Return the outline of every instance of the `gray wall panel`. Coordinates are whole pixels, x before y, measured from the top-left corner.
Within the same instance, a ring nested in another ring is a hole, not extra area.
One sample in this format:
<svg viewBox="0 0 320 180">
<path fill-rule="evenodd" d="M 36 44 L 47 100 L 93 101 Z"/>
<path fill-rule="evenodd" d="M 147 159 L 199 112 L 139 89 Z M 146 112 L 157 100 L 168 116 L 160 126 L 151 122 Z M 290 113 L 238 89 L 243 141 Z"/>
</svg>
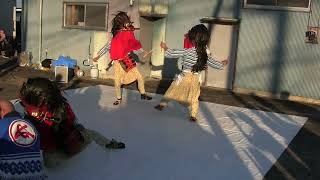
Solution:
<svg viewBox="0 0 320 180">
<path fill-rule="evenodd" d="M 242 20 L 240 30 L 238 53 L 238 57 L 236 66 L 236 70 L 235 86 L 238 87 L 281 94 L 281 93 L 318 99 L 320 98 L 320 74 L 318 68 L 320 64 L 319 59 L 320 53 L 318 44 L 306 44 L 304 40 L 307 27 L 308 13 L 302 12 L 282 11 L 264 10 L 242 9 Z M 313 1 L 313 12 L 310 25 L 317 26 L 317 20 L 320 10 L 318 1 Z"/>
<path fill-rule="evenodd" d="M 39 51 L 40 43 L 39 45 L 40 25 L 40 9 L 39 11 L 40 5 L 40 0 L 34 0 L 30 1 L 27 1 L 28 5 L 27 3 L 27 33 L 26 49 L 27 51 L 32 53 L 33 58 L 32 60 L 35 64 L 35 62 L 39 62 L 39 58 L 38 53 L 39 55 Z"/>
<path fill-rule="evenodd" d="M 81 65 L 83 60 L 88 57 L 88 49 L 90 37 L 92 37 L 92 43 L 93 43 L 94 30 L 70 29 L 62 28 L 63 4 L 64 0 L 43 0 L 42 27 L 42 41 L 41 60 L 45 59 L 45 50 L 48 49 L 48 58 L 56 59 L 60 55 L 67 55 L 73 58 L 78 60 L 78 64 Z M 39 62 L 39 51 L 40 45 L 39 41 L 40 35 L 40 0 L 33 0 L 28 2 L 28 20 L 27 47 L 27 51 L 31 51 L 34 57 L 33 62 Z M 120 10 L 124 11 L 128 11 L 129 1 L 125 0 L 110 0 L 109 3 L 108 32 L 111 28 L 111 21 L 115 13 Z M 107 2 L 104 0 L 69 0 L 66 2 Z M 93 48 L 93 45 L 90 46 Z M 90 52 L 93 53 L 93 50 Z"/>
<path fill-rule="evenodd" d="M 191 0 L 169 0 L 169 13 L 167 18 L 166 35 L 165 40 L 170 48 L 183 48 L 183 35 L 193 26 L 199 23 L 200 18 L 207 16 L 241 18 L 239 39 L 234 86 L 238 87 L 276 93 L 286 92 L 292 95 L 307 97 L 318 99 L 320 98 L 319 88 L 320 84 L 319 60 L 320 56 L 319 45 L 309 44 L 304 43 L 305 34 L 308 16 L 307 12 L 280 11 L 247 9 L 242 9 L 240 0 L 203 0 L 199 1 Z M 54 1 L 48 0 L 44 0 L 43 27 L 43 41 L 42 58 L 47 47 L 50 58 L 55 58 L 61 54 L 69 55 L 74 58 L 82 60 L 87 57 L 87 51 L 89 38 L 95 31 L 62 29 L 62 0 Z M 28 1 L 28 22 L 27 47 L 36 56 L 39 46 L 39 0 Z M 119 1 L 113 0 L 110 3 L 110 14 L 114 13 L 118 10 L 126 10 L 128 7 L 128 1 L 124 0 Z M 312 25 L 316 26 L 319 15 L 320 5 L 320 1 L 313 1 L 313 14 L 311 19 Z M 171 61 L 172 64 L 166 66 L 163 72 L 173 76 L 177 71 L 175 62 Z M 109 18 L 109 29 L 112 16 L 112 14 Z M 138 17 L 132 17 L 134 20 Z"/>
<path fill-rule="evenodd" d="M 1 0 L 0 3 L 0 29 L 6 30 L 5 31 L 7 35 L 12 36 L 13 28 L 13 8 L 15 5 L 16 4 L 15 1 L 11 0 Z"/>
</svg>

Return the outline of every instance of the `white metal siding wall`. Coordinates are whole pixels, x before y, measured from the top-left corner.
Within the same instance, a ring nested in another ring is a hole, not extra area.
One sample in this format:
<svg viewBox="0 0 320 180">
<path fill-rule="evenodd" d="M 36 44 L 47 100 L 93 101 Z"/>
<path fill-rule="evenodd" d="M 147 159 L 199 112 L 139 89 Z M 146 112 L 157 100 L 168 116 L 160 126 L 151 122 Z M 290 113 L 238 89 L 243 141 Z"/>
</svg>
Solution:
<svg viewBox="0 0 320 180">
<path fill-rule="evenodd" d="M 308 13 L 302 12 L 296 12 L 264 10 L 242 9 L 242 20 L 240 30 L 238 52 L 238 57 L 236 67 L 236 77 L 235 86 L 243 88 L 276 93 L 283 93 L 292 95 L 318 99 L 320 98 L 320 77 L 319 64 L 320 56 L 319 45 L 309 44 L 304 43 L 305 33 L 307 27 Z M 313 26 L 317 26 L 317 21 L 320 9 L 318 1 L 313 1 L 313 15 L 311 21 Z"/>
</svg>

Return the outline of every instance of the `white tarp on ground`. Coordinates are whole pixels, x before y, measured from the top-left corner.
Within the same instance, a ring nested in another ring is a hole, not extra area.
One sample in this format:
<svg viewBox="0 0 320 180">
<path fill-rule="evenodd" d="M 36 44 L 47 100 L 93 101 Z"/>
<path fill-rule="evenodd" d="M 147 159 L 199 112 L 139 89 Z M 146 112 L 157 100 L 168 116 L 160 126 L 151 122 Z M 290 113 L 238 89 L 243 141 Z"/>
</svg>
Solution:
<svg viewBox="0 0 320 180">
<path fill-rule="evenodd" d="M 106 150 L 93 143 L 88 146 L 83 152 L 68 160 L 55 169 L 47 169 L 50 180 L 62 179 L 71 180 L 153 180 L 229 180 L 234 179 L 239 180 L 260 179 L 264 176 L 307 120 L 307 118 L 235 107 L 203 102 L 200 103 L 199 123 L 189 122 L 186 108 L 175 103 L 170 103 L 168 108 L 161 112 L 153 108 L 160 100 L 161 95 L 154 95 L 153 101 L 142 101 L 137 91 L 124 90 L 124 103 L 118 107 L 113 107 L 114 95 L 114 88 L 107 86 L 95 86 L 67 91 L 67 96 L 79 120 L 85 127 L 95 130 L 108 137 L 120 140 L 126 143 L 127 148 L 123 150 Z"/>
</svg>

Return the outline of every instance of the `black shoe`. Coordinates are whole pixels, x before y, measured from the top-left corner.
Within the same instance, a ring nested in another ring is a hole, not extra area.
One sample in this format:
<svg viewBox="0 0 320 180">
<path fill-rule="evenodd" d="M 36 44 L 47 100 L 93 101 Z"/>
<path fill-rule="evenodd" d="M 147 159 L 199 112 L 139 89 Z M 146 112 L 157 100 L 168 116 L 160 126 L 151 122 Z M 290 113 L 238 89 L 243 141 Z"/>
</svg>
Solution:
<svg viewBox="0 0 320 180">
<path fill-rule="evenodd" d="M 151 100 L 153 98 L 145 94 L 141 94 L 141 99 L 144 100 Z"/>
<path fill-rule="evenodd" d="M 121 142 L 117 142 L 116 140 L 112 139 L 110 143 L 105 145 L 106 148 L 113 149 L 124 149 L 125 148 L 125 144 Z"/>
<path fill-rule="evenodd" d="M 112 104 L 115 105 L 119 105 L 121 102 L 122 98 L 118 99 Z"/>
<path fill-rule="evenodd" d="M 197 121 L 197 118 L 196 117 L 192 117 L 191 115 L 190 120 L 190 121 L 195 122 Z"/>
<path fill-rule="evenodd" d="M 154 107 L 156 109 L 160 111 L 162 111 L 163 110 L 165 106 L 164 106 L 160 104 L 158 104 L 158 105 Z"/>
</svg>

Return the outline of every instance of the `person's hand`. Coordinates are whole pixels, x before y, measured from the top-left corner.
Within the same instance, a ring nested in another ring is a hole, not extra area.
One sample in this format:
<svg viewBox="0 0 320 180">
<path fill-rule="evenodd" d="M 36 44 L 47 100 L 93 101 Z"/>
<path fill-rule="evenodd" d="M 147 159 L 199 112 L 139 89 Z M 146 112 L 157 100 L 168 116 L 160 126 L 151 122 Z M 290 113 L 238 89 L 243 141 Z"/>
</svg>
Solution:
<svg viewBox="0 0 320 180">
<path fill-rule="evenodd" d="M 166 51 L 168 48 L 165 42 L 162 41 L 160 44 L 160 47 Z"/>
<path fill-rule="evenodd" d="M 152 50 L 148 51 L 144 51 L 143 53 L 143 56 L 141 57 L 145 58 L 152 54 Z"/>
<path fill-rule="evenodd" d="M 226 66 L 229 62 L 229 60 L 227 59 L 222 61 L 223 66 Z"/>
<path fill-rule="evenodd" d="M 15 111 L 13 104 L 9 101 L 5 100 L 1 100 L 0 98 L 0 119 L 1 119 L 7 114 L 11 112 Z"/>
<path fill-rule="evenodd" d="M 100 57 L 98 56 L 96 57 L 94 57 L 93 60 L 95 62 L 97 62 Z"/>
<path fill-rule="evenodd" d="M 0 35 L 0 41 L 6 40 L 5 39 L 6 37 L 4 33 Z"/>
</svg>

